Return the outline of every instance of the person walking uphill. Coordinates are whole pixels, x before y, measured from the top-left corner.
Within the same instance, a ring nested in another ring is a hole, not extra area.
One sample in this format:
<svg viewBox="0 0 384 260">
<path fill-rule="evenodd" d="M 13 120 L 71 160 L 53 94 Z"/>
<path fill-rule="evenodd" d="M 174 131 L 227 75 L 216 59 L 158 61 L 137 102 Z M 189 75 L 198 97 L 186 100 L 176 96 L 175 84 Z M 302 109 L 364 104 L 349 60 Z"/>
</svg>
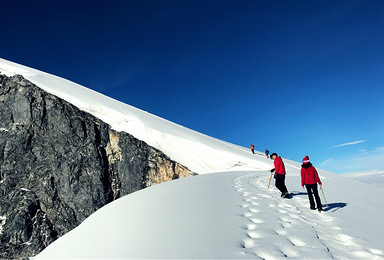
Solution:
<svg viewBox="0 0 384 260">
<path fill-rule="evenodd" d="M 251 144 L 250 147 L 252 153 L 255 154 L 254 149 L 255 148 L 253 144 Z"/>
<path fill-rule="evenodd" d="M 310 209 L 315 210 L 315 201 L 316 201 L 318 212 L 323 211 L 322 204 L 319 196 L 317 186 L 318 182 L 321 188 L 322 183 L 318 175 L 317 171 L 310 162 L 309 157 L 305 156 L 302 161 L 303 162 L 301 170 L 301 183 L 303 188 L 306 187 L 308 193 L 308 197 L 310 202 Z"/>
<path fill-rule="evenodd" d="M 288 198 L 290 198 L 290 195 L 286 187 L 285 182 L 285 174 L 286 176 L 285 166 L 282 160 L 282 158 L 275 153 L 272 153 L 271 155 L 271 159 L 273 159 L 275 168 L 271 170 L 272 173 L 275 172 L 274 176 L 275 180 L 276 178 L 275 185 L 281 192 L 281 197 Z"/>
</svg>

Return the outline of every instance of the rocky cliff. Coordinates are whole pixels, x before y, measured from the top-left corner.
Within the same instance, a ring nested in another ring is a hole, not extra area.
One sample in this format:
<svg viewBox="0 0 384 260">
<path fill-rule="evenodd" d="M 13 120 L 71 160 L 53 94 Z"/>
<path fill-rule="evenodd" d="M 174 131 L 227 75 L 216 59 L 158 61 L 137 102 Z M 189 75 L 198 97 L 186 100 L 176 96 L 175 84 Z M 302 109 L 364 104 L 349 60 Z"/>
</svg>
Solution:
<svg viewBox="0 0 384 260">
<path fill-rule="evenodd" d="M 91 115 L 82 111 L 65 101 L 45 92 L 21 76 L 6 77 L 0 74 L 0 243 L 0 258 L 23 258 L 35 255 L 56 239 L 77 226 L 87 217 L 101 207 L 122 196 L 158 183 L 192 175 L 187 168 L 173 161 L 160 151 L 126 133 L 113 131 L 110 126 Z"/>
</svg>

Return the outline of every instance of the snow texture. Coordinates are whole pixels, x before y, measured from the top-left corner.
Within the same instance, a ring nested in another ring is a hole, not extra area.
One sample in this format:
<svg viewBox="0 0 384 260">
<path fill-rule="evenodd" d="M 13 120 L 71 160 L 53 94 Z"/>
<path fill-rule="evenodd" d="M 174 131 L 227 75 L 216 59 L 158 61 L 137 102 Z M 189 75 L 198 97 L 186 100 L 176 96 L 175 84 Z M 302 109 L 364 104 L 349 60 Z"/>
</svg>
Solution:
<svg viewBox="0 0 384 260">
<path fill-rule="evenodd" d="M 105 206 L 86 219 L 82 224 L 53 243 L 38 255 L 37 259 L 114 258 L 223 258 L 280 259 L 284 258 L 307 259 L 384 259 L 384 204 L 383 200 L 384 190 L 343 176 L 319 170 L 328 205 L 323 213 L 310 210 L 307 195 L 300 185 L 300 163 L 284 160 L 287 171 L 287 186 L 292 195 L 292 199 L 282 199 L 273 184 L 267 189 L 272 161 L 259 152 L 254 155 L 247 149 L 216 139 L 186 128 L 117 101 L 72 82 L 49 74 L 0 59 L 0 72 L 9 76 L 20 74 L 44 90 L 69 102 L 110 124 L 115 130 L 127 132 L 164 152 L 173 159 L 199 174 L 211 173 L 160 184 L 131 194 Z M 1 226 L 6 222 L 1 219 Z"/>
<path fill-rule="evenodd" d="M 324 213 L 309 210 L 307 195 L 298 186 L 298 176 L 292 175 L 287 179 L 288 187 L 292 188 L 293 199 L 282 199 L 274 187 L 267 190 L 269 172 L 259 172 L 232 172 L 218 173 L 187 178 L 162 184 L 131 194 L 104 207 L 88 218 L 77 228 L 55 242 L 40 254 L 37 259 L 107 258 L 118 259 L 154 258 L 165 259 L 173 258 L 206 259 L 282 259 L 287 257 L 297 259 L 384 259 L 383 235 L 382 218 L 382 198 L 360 197 L 361 193 L 341 195 L 331 187 L 325 186 L 329 206 Z M 323 179 L 325 183 L 341 183 L 342 176 L 332 176 Z M 376 203 L 376 207 L 368 207 L 367 202 Z M 357 184 L 350 180 L 352 187 Z M 365 192 L 370 192 L 367 185 Z"/>
<path fill-rule="evenodd" d="M 347 173 L 343 174 L 343 176 L 350 177 L 362 182 L 373 185 L 375 185 L 384 189 L 384 170 L 371 170 L 373 171 L 361 172 Z"/>
</svg>

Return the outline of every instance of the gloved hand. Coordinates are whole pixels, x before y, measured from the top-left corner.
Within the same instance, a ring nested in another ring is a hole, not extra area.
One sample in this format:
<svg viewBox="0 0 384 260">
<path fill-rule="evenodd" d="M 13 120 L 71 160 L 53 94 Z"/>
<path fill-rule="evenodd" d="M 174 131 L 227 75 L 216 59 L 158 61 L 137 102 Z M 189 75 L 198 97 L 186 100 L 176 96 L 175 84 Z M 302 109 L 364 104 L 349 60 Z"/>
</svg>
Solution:
<svg viewBox="0 0 384 260">
<path fill-rule="evenodd" d="M 270 170 L 271 173 L 275 172 L 275 168 L 274 168 Z"/>
</svg>

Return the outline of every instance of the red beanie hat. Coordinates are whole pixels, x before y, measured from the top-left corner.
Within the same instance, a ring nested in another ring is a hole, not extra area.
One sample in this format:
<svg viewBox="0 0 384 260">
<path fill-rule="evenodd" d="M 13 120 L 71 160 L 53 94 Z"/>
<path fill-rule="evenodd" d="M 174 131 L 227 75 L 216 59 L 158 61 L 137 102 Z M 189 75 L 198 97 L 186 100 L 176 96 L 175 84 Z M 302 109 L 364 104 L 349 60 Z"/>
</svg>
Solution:
<svg viewBox="0 0 384 260">
<path fill-rule="evenodd" d="M 305 165 L 306 164 L 310 162 L 309 157 L 310 156 L 305 156 L 302 161 Z"/>
</svg>

